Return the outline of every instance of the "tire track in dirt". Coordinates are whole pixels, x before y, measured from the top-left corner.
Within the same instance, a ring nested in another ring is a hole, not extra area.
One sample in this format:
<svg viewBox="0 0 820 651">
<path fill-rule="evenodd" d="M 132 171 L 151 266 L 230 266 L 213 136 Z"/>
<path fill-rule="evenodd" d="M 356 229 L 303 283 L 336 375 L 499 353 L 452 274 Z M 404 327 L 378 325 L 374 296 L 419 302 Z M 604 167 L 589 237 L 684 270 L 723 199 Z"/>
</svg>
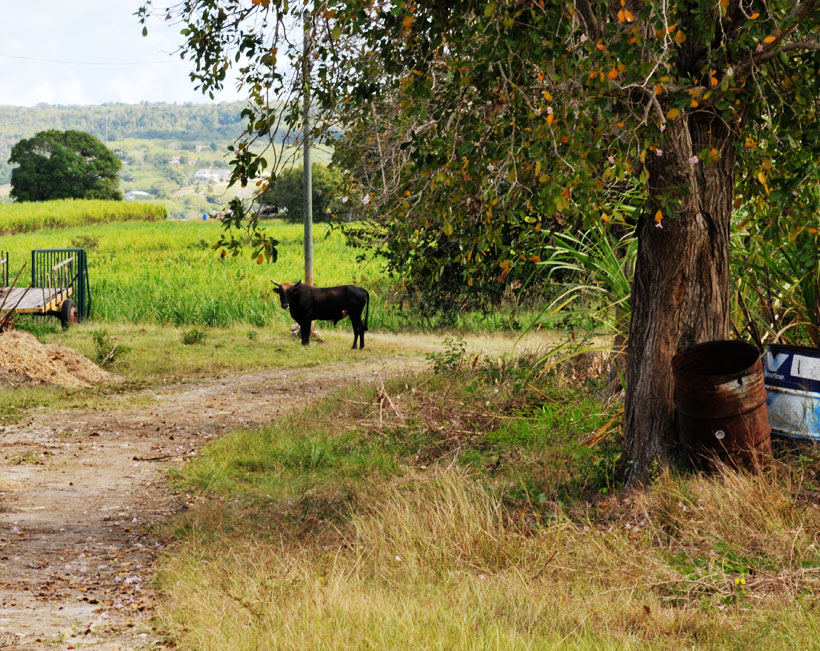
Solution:
<svg viewBox="0 0 820 651">
<path fill-rule="evenodd" d="M 154 599 L 151 589 L 152 565 L 165 544 L 152 533 L 155 526 L 186 507 L 185 496 L 173 494 L 164 482 L 165 471 L 195 454 L 206 441 L 231 429 L 264 425 L 343 386 L 368 385 L 422 369 L 427 363 L 421 358 L 396 357 L 376 361 L 347 363 L 310 369 L 274 370 L 201 381 L 122 395 L 120 407 L 103 411 L 36 411 L 23 421 L 0 431 L 0 649 L 82 648 L 107 650 L 163 646 L 163 641 L 149 625 Z"/>
</svg>

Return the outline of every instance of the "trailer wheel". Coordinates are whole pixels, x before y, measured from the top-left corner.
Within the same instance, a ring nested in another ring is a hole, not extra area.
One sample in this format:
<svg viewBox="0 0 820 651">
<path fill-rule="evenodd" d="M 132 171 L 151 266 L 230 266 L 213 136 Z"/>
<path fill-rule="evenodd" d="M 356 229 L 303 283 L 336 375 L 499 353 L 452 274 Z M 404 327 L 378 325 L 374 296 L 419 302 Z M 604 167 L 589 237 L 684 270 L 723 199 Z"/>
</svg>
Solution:
<svg viewBox="0 0 820 651">
<path fill-rule="evenodd" d="M 62 304 L 60 311 L 60 316 L 59 316 L 61 323 L 63 329 L 67 329 L 70 325 L 78 322 L 78 313 L 74 301 L 70 299 L 66 299 Z"/>
</svg>

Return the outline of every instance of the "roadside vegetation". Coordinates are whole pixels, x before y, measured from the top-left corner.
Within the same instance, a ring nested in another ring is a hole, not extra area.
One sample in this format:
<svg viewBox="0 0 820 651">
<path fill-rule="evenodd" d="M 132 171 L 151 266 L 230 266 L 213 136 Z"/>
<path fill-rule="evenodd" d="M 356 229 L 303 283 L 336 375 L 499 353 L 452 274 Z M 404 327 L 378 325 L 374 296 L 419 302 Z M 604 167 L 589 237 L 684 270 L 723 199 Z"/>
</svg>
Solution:
<svg viewBox="0 0 820 651">
<path fill-rule="evenodd" d="M 820 577 L 820 556 L 815 535 L 820 523 L 814 468 L 820 457 L 815 448 L 779 449 L 780 460 L 762 476 L 726 470 L 713 476 L 664 472 L 646 489 L 624 493 L 612 472 L 619 453 L 618 402 L 606 397 L 592 358 L 548 369 L 539 355 L 496 358 L 470 354 L 453 345 L 430 357 L 435 372 L 382 386 L 366 394 L 346 392 L 262 430 L 237 432 L 213 443 L 174 477 L 193 507 L 170 525 L 179 543 L 161 564 L 158 620 L 176 643 L 187 648 L 506 648 L 795 648 L 812 646 L 820 631 L 816 614 Z"/>
</svg>

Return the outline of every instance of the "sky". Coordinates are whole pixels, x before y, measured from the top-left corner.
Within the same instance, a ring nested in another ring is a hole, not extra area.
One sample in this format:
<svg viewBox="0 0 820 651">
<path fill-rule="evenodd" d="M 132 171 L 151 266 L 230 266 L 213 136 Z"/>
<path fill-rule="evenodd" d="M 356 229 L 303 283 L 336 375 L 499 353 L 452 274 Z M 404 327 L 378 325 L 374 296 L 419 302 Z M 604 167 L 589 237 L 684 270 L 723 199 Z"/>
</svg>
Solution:
<svg viewBox="0 0 820 651">
<path fill-rule="evenodd" d="M 142 2 L 137 0 L 0 0 L 0 105 L 25 106 L 44 104 L 78 105 L 83 104 L 158 102 L 181 103 L 208 103 L 213 100 L 195 90 L 188 76 L 190 64 L 173 53 L 183 40 L 178 27 L 154 18 L 148 23 L 148 37 L 142 37 L 142 28 L 135 14 Z M 215 97 L 215 101 L 233 101 L 241 98 L 229 82 L 224 91 Z"/>
</svg>

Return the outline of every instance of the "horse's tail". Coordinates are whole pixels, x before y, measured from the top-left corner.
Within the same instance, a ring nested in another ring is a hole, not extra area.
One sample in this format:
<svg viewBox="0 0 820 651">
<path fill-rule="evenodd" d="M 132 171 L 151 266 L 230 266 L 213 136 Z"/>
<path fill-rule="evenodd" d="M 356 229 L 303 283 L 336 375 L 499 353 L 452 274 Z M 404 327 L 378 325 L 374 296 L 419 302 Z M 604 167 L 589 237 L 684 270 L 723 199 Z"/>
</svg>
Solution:
<svg viewBox="0 0 820 651">
<path fill-rule="evenodd" d="M 369 305 L 369 292 L 366 290 L 364 290 L 366 295 L 366 307 L 364 325 L 364 330 L 367 331 L 368 329 Z"/>
</svg>

